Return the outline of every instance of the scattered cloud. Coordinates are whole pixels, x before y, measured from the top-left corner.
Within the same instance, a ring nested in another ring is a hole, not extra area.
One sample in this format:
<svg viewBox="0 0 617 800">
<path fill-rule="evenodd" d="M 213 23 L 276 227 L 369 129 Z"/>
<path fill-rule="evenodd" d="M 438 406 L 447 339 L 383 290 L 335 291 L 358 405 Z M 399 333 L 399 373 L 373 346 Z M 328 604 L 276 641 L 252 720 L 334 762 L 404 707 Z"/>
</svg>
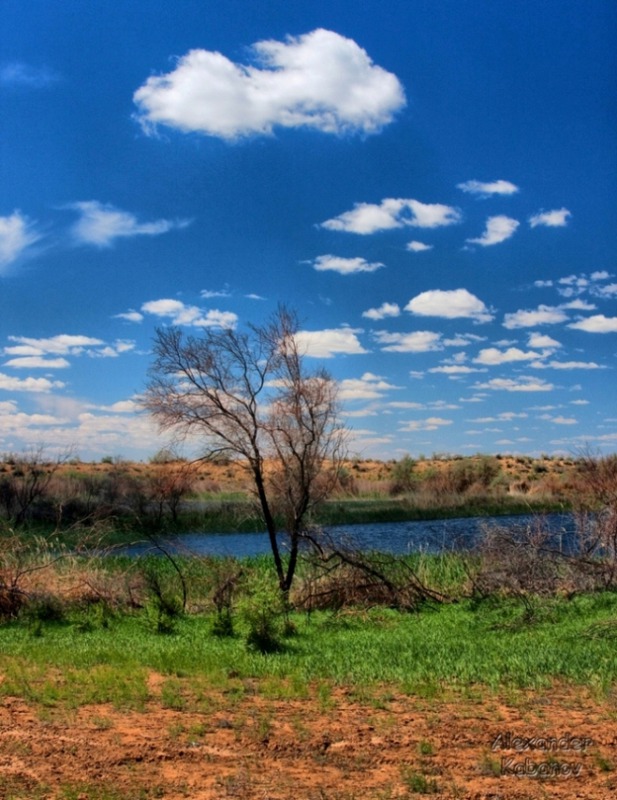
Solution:
<svg viewBox="0 0 617 800">
<path fill-rule="evenodd" d="M 490 182 L 483 182 L 476 180 L 469 180 L 463 183 L 457 184 L 457 187 L 463 191 L 483 198 L 487 198 L 493 195 L 511 195 L 516 193 L 520 190 L 516 185 L 506 180 L 501 179 Z"/>
<path fill-rule="evenodd" d="M 514 329 L 530 327 L 534 327 L 539 325 L 556 324 L 566 321 L 568 317 L 564 310 L 558 307 L 554 307 L 540 304 L 536 310 L 520 310 L 516 312 L 506 314 L 504 318 L 503 326 L 509 329 Z"/>
<path fill-rule="evenodd" d="M 202 290 L 199 295 L 205 299 L 228 298 L 232 296 L 228 288 L 220 290 Z"/>
<path fill-rule="evenodd" d="M 366 52 L 355 41 L 328 30 L 318 29 L 300 36 L 288 36 L 284 42 L 272 40 L 261 41 L 252 46 L 253 64 L 236 64 L 219 52 L 195 49 L 178 59 L 175 69 L 167 74 L 149 77 L 133 96 L 138 110 L 136 117 L 148 134 L 162 124 L 185 132 L 195 132 L 228 140 L 251 135 L 271 134 L 274 128 L 310 128 L 332 134 L 360 133 L 371 134 L 379 132 L 406 103 L 404 89 L 395 75 L 374 64 Z"/>
<path fill-rule="evenodd" d="M 408 333 L 404 333 L 379 331 L 374 334 L 377 342 L 382 346 L 382 350 L 390 352 L 409 353 L 416 353 L 442 350 L 443 346 L 440 333 L 428 331 L 416 331 Z"/>
<path fill-rule="evenodd" d="M 377 308 L 372 308 L 367 310 L 362 313 L 362 317 L 377 321 L 378 321 L 388 317 L 399 317 L 401 312 L 399 305 L 396 303 L 385 302 Z"/>
<path fill-rule="evenodd" d="M 475 368 L 461 364 L 445 364 L 440 366 L 428 369 L 428 373 L 439 373 L 451 376 L 463 375 L 475 373 L 486 372 L 486 369 Z"/>
<path fill-rule="evenodd" d="M 434 228 L 452 225 L 461 222 L 462 216 L 458 209 L 442 204 L 426 204 L 414 199 L 386 198 L 380 204 L 356 203 L 353 209 L 322 223 L 321 227 L 330 230 L 366 235 L 382 231 L 402 228 L 407 226 L 422 228 Z"/>
<path fill-rule="evenodd" d="M 309 357 L 322 358 L 330 358 L 340 354 L 354 355 L 368 352 L 360 343 L 357 334 L 361 333 L 360 329 L 342 327 L 337 329 L 328 329 L 313 331 L 299 331 L 296 335 L 296 340 L 301 351 Z"/>
<path fill-rule="evenodd" d="M 453 420 L 437 417 L 429 417 L 429 418 L 422 420 L 407 421 L 401 424 L 400 429 L 401 432 L 432 431 L 439 429 L 441 427 L 452 425 Z"/>
<path fill-rule="evenodd" d="M 36 229 L 33 223 L 17 209 L 9 216 L 0 217 L 0 275 L 4 268 L 14 262 L 25 253 L 28 248 L 41 238 L 41 234 Z"/>
<path fill-rule="evenodd" d="M 163 234 L 172 230 L 186 227 L 190 224 L 190 220 L 167 220 L 163 219 L 152 222 L 140 223 L 134 214 L 120 210 L 109 204 L 101 203 L 97 201 L 84 201 L 70 204 L 64 207 L 79 212 L 80 218 L 72 227 L 71 232 L 75 241 L 80 244 L 94 245 L 102 248 L 111 246 L 117 238 L 129 238 L 142 235 L 155 236 Z"/>
<path fill-rule="evenodd" d="M 48 355 L 63 356 L 68 355 L 75 356 L 83 354 L 92 348 L 97 348 L 106 344 L 103 340 L 82 335 L 60 334 L 52 337 L 42 338 L 36 338 L 20 336 L 9 336 L 8 340 L 17 343 L 4 348 L 4 354 L 16 356 L 28 356 L 43 357 Z"/>
<path fill-rule="evenodd" d="M 534 348 L 542 348 L 547 350 L 560 348 L 561 344 L 550 336 L 535 332 L 529 334 L 528 343 L 529 347 Z"/>
<path fill-rule="evenodd" d="M 488 322 L 494 318 L 482 301 L 465 289 L 456 290 L 431 290 L 423 292 L 411 299 L 405 307 L 407 311 L 420 316 L 434 316 L 448 319 L 463 318 L 470 318 L 477 322 Z"/>
<path fill-rule="evenodd" d="M 39 356 L 20 356 L 8 360 L 3 366 L 15 368 L 42 369 L 61 369 L 69 367 L 70 363 L 67 359 L 60 357 L 54 359 L 46 358 Z"/>
<path fill-rule="evenodd" d="M 0 86 L 11 88 L 42 89 L 58 81 L 59 77 L 57 73 L 45 66 L 35 66 L 22 62 L 16 61 L 6 63 L 0 66 Z"/>
<path fill-rule="evenodd" d="M 541 358 L 541 354 L 533 351 L 523 351 L 518 348 L 511 347 L 504 351 L 493 347 L 482 349 L 479 353 L 477 357 L 473 359 L 474 363 L 490 366 L 494 366 L 508 363 L 526 361 L 532 361 Z"/>
<path fill-rule="evenodd" d="M 357 400 L 376 400 L 382 398 L 386 392 L 403 388 L 389 383 L 382 377 L 367 372 L 359 379 L 347 379 L 340 381 L 339 385 L 340 389 L 339 394 L 340 399 L 344 401 Z"/>
<path fill-rule="evenodd" d="M 553 391 L 554 385 L 534 377 L 522 376 L 518 379 L 506 378 L 495 378 L 485 383 L 476 384 L 475 389 L 487 389 L 495 391 L 520 392 L 538 392 Z"/>
<path fill-rule="evenodd" d="M 535 362 L 530 365 L 536 369 L 559 369 L 563 370 L 582 369 L 592 370 L 599 369 L 604 369 L 607 368 L 594 362 L 571 361 L 565 362 L 553 361 L 546 362 Z"/>
<path fill-rule="evenodd" d="M 65 384 L 59 381 L 52 381 L 46 378 L 37 378 L 29 377 L 22 379 L 10 376 L 0 373 L 0 390 L 16 392 L 41 393 L 49 392 L 53 389 L 58 388 L 63 388 Z"/>
<path fill-rule="evenodd" d="M 496 215 L 488 218 L 486 223 L 485 230 L 481 236 L 476 238 L 470 238 L 465 241 L 471 244 L 477 244 L 483 246 L 491 246 L 505 241 L 513 236 L 520 224 L 517 220 L 503 215 Z"/>
<path fill-rule="evenodd" d="M 213 327 L 234 329 L 239 318 L 234 312 L 226 312 L 215 309 L 205 311 L 197 306 L 187 305 L 179 300 L 164 298 L 159 300 L 149 301 L 143 304 L 141 308 L 142 312 L 163 318 L 169 318 L 173 325 L 209 328 Z"/>
<path fill-rule="evenodd" d="M 313 268 L 318 271 L 332 271 L 337 272 L 342 275 L 347 275 L 365 272 L 371 273 L 385 266 L 383 263 L 377 262 L 371 263 L 360 257 L 352 258 L 339 257 L 331 255 L 322 255 L 317 257 L 313 263 Z"/>
<path fill-rule="evenodd" d="M 540 419 L 560 425 L 571 425 L 578 424 L 578 420 L 574 418 L 569 418 L 562 415 L 556 416 L 554 417 L 548 414 L 544 414 L 539 417 Z"/>
<path fill-rule="evenodd" d="M 433 245 L 429 245 L 425 243 L 419 241 L 413 240 L 406 245 L 406 249 L 411 252 L 417 253 L 429 251 L 433 249 Z"/>
<path fill-rule="evenodd" d="M 568 223 L 572 215 L 570 211 L 564 207 L 560 209 L 545 212 L 543 211 L 530 216 L 528 221 L 531 227 L 534 228 L 538 226 L 551 227 L 565 227 Z"/>
<path fill-rule="evenodd" d="M 591 333 L 613 333 L 617 332 L 617 317 L 607 317 L 602 314 L 598 314 L 572 323 L 567 326 L 572 329 L 579 330 Z"/>
<path fill-rule="evenodd" d="M 125 319 L 123 320 L 135 323 L 140 323 L 144 320 L 143 314 L 135 310 L 131 310 L 115 315 L 114 318 Z"/>
</svg>

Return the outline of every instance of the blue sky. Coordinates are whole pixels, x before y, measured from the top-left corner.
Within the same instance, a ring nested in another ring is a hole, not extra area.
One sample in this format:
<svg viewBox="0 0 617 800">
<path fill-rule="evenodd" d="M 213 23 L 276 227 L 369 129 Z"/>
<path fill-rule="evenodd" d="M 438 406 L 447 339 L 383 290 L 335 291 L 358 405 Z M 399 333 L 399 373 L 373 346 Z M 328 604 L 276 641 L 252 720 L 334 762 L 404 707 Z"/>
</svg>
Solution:
<svg viewBox="0 0 617 800">
<path fill-rule="evenodd" d="M 616 143 L 617 8 L 611 0 L 572 1 L 435 0 L 250 2 L 62 0 L 3 0 L 0 47 L 0 453 L 44 445 L 50 451 L 70 449 L 85 460 L 110 455 L 148 459 L 164 442 L 135 403 L 145 385 L 154 328 L 175 323 L 192 332 L 264 322 L 281 301 L 298 311 L 308 358 L 339 380 L 345 421 L 354 431 L 352 450 L 361 457 L 399 458 L 403 453 L 575 453 L 586 447 L 602 453 L 617 450 L 615 355 L 617 350 Z"/>
</svg>

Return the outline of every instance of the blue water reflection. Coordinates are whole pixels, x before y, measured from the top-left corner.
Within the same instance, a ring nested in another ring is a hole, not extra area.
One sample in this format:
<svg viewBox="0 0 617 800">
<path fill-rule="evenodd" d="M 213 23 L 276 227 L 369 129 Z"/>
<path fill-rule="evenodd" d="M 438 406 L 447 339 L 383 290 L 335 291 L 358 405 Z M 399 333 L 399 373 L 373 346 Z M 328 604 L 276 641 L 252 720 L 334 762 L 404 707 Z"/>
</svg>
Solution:
<svg viewBox="0 0 617 800">
<path fill-rule="evenodd" d="M 569 553 L 574 547 L 574 520 L 571 514 L 551 514 L 541 516 L 535 515 L 466 518 L 443 520 L 417 521 L 334 526 L 324 529 L 338 542 L 348 542 L 361 550 L 374 550 L 395 554 L 418 552 L 434 553 L 470 549 L 489 526 L 507 527 L 515 530 L 537 525 L 551 532 L 551 546 Z M 201 555 L 245 557 L 271 553 L 268 537 L 265 533 L 193 533 L 177 535 L 165 540 L 165 546 L 174 552 Z M 150 542 L 123 548 L 121 552 L 131 555 L 142 555 L 156 550 Z M 284 547 L 284 536 L 281 540 Z"/>
</svg>

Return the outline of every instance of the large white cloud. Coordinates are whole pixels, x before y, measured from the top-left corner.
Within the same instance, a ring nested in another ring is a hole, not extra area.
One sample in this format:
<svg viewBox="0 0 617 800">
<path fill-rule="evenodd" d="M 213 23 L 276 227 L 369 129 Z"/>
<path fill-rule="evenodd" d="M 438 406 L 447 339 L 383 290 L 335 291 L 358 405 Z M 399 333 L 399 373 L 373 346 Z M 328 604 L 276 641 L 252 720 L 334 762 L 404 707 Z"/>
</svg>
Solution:
<svg viewBox="0 0 617 800">
<path fill-rule="evenodd" d="M 505 241 L 513 236 L 520 224 L 517 220 L 504 215 L 488 217 L 484 232 L 480 237 L 467 239 L 467 243 L 477 244 L 483 246 L 491 246 Z"/>
<path fill-rule="evenodd" d="M 422 228 L 436 228 L 459 223 L 462 218 L 461 211 L 453 207 L 437 203 L 424 203 L 415 199 L 395 198 L 385 198 L 380 204 L 356 203 L 352 209 L 322 223 L 321 227 L 331 230 L 366 235 L 381 231 L 401 228 L 406 226 Z"/>
<path fill-rule="evenodd" d="M 343 275 L 347 275 L 365 272 L 373 272 L 385 266 L 382 262 L 369 262 L 365 259 L 361 257 L 348 258 L 330 255 L 323 255 L 317 257 L 313 263 L 314 269 L 318 271 L 333 271 Z"/>
<path fill-rule="evenodd" d="M 578 321 L 571 324 L 567 327 L 577 330 L 593 333 L 612 333 L 617 332 L 617 317 L 607 317 L 601 313 Z"/>
<path fill-rule="evenodd" d="M 15 261 L 33 244 L 41 238 L 41 234 L 36 230 L 33 223 L 18 210 L 9 216 L 0 217 L 0 273 L 9 265 Z"/>
<path fill-rule="evenodd" d="M 271 40 L 258 42 L 252 48 L 255 65 L 236 64 L 219 52 L 194 49 L 179 59 L 174 70 L 164 75 L 150 77 L 134 94 L 138 118 L 146 132 L 162 124 L 186 132 L 196 132 L 225 139 L 232 139 L 253 134 L 269 134 L 277 126 L 288 128 L 306 127 L 337 134 L 358 132 L 369 134 L 377 132 L 392 121 L 394 116 L 406 103 L 403 87 L 395 75 L 374 64 L 364 49 L 350 39 L 328 30 L 318 29 L 300 36 L 287 38 L 284 42 Z"/>
<path fill-rule="evenodd" d="M 170 220 L 162 219 L 152 222 L 140 223 L 134 214 L 116 208 L 109 204 L 104 204 L 97 201 L 84 201 L 70 204 L 65 207 L 80 212 L 80 218 L 73 226 L 71 230 L 74 240 L 81 244 L 89 244 L 101 247 L 110 247 L 117 238 L 127 238 L 144 235 L 153 236 L 164 234 L 173 229 L 186 227 L 191 222 L 187 220 Z"/>
<path fill-rule="evenodd" d="M 411 299 L 405 307 L 407 311 L 420 316 L 435 316 L 449 319 L 462 318 L 469 318 L 479 322 L 488 322 L 494 318 L 482 301 L 467 290 L 462 288 L 454 290 L 431 290 L 423 292 Z"/>
<path fill-rule="evenodd" d="M 401 424 L 400 431 L 403 432 L 428 431 L 433 431 L 445 426 L 448 426 L 452 424 L 454 420 L 438 417 L 430 417 L 423 420 L 408 421 Z"/>
<path fill-rule="evenodd" d="M 300 351 L 309 357 L 324 358 L 331 358 L 339 354 L 363 354 L 367 352 L 361 344 L 357 335 L 361 330 L 343 327 L 336 329 L 328 329 L 313 331 L 299 331 L 295 337 Z"/>
<path fill-rule="evenodd" d="M 534 327 L 540 325 L 555 324 L 563 322 L 568 319 L 567 314 L 560 308 L 540 304 L 536 310 L 521 310 L 511 313 L 505 314 L 503 325 L 509 329 L 514 329 L 530 327 Z"/>
<path fill-rule="evenodd" d="M 565 227 L 572 215 L 570 211 L 564 208 L 543 212 L 539 212 L 529 217 L 529 223 L 532 228 L 539 226 L 552 227 Z"/>
<path fill-rule="evenodd" d="M 501 179 L 489 182 L 484 182 L 473 179 L 456 185 L 458 188 L 465 192 L 485 198 L 495 195 L 509 195 L 517 193 L 520 189 L 516 185 L 506 180 Z"/>
</svg>

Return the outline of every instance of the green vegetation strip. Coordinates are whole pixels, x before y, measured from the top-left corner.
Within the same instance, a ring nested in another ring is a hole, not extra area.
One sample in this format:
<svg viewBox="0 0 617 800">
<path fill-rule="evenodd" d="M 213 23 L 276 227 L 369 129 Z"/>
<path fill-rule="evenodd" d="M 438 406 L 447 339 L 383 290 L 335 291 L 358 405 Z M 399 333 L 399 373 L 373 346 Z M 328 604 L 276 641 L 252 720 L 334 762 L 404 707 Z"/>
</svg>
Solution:
<svg viewBox="0 0 617 800">
<path fill-rule="evenodd" d="M 266 655 L 248 650 L 241 628 L 231 638 L 212 635 L 212 617 L 205 615 L 179 616 L 171 634 L 154 633 L 145 613 L 118 616 L 98 627 L 84 624 L 79 618 L 29 627 L 17 621 L 0 627 L 0 696 L 17 696 L 48 706 L 76 707 L 88 703 L 113 703 L 119 707 L 142 708 L 148 697 L 146 676 L 151 670 L 173 678 L 187 678 L 241 691 L 243 679 L 270 679 L 296 687 L 294 692 L 300 696 L 309 682 L 345 685 L 362 691 L 377 684 L 390 684 L 407 693 L 438 694 L 442 686 L 482 684 L 496 689 L 503 686 L 539 688 L 559 679 L 594 687 L 606 693 L 617 679 L 617 597 L 613 592 L 540 602 L 533 623 L 528 623 L 522 607 L 514 601 L 494 601 L 475 606 L 469 601 L 422 610 L 411 614 L 382 609 L 361 612 L 292 614 L 295 633 L 285 639 L 282 651 Z M 169 684 L 167 702 L 171 705 L 183 703 L 180 690 Z"/>
</svg>

